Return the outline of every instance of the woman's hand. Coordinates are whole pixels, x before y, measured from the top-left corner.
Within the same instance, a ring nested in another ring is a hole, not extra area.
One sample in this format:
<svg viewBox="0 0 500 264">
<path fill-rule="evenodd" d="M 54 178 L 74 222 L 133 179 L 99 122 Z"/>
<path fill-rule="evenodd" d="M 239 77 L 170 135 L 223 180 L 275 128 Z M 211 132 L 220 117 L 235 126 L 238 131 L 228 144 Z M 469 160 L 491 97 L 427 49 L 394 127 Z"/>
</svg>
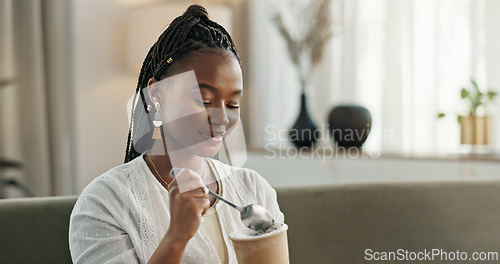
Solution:
<svg viewBox="0 0 500 264">
<path fill-rule="evenodd" d="M 174 180 L 170 185 L 169 189 L 170 203 L 170 214 L 171 216 L 170 225 L 166 235 L 175 240 L 188 242 L 196 233 L 199 228 L 203 216 L 210 206 L 210 202 L 208 198 L 208 190 L 201 178 L 196 172 L 188 169 L 181 169 Z"/>
<path fill-rule="evenodd" d="M 170 208 L 170 213 L 171 217 L 169 229 L 165 235 L 148 263 L 150 264 L 157 263 L 173 263 L 177 264 L 181 261 L 183 253 L 188 242 L 196 234 L 202 220 L 202 217 L 211 204 L 208 198 L 208 189 L 203 183 L 200 176 L 196 172 L 186 169 L 181 169 L 174 180 L 169 186 Z"/>
</svg>

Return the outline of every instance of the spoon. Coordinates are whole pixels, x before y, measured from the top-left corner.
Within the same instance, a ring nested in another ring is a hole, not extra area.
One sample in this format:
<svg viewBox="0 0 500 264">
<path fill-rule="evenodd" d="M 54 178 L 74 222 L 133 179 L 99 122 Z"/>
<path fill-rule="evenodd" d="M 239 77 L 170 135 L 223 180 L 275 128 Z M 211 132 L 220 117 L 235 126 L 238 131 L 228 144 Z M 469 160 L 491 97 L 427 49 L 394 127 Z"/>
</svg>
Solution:
<svg viewBox="0 0 500 264">
<path fill-rule="evenodd" d="M 256 204 L 252 204 L 242 207 L 236 205 L 210 190 L 209 189 L 209 194 L 221 200 L 232 207 L 240 212 L 240 218 L 244 225 L 251 229 L 258 231 L 264 231 L 271 227 L 274 223 L 274 220 L 269 212 L 265 208 L 261 206 Z M 170 175 L 173 179 L 180 172 L 180 168 L 173 168 L 170 172 Z"/>
</svg>

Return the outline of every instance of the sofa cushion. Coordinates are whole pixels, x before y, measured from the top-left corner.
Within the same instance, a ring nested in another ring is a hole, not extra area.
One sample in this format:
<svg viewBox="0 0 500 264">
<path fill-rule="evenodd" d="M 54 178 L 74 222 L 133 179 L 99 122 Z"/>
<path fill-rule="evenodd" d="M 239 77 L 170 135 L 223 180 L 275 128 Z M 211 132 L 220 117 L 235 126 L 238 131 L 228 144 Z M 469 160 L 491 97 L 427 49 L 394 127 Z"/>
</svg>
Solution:
<svg viewBox="0 0 500 264">
<path fill-rule="evenodd" d="M 442 248 L 443 252 L 457 251 L 466 252 L 470 258 L 474 251 L 500 251 L 500 181 L 458 181 L 453 182 L 386 183 L 344 185 L 278 189 L 278 199 L 281 209 L 285 215 L 285 221 L 289 226 L 289 246 L 291 263 L 359 263 L 372 262 L 365 259 L 374 256 L 374 252 L 394 252 L 400 249 L 415 252 Z M 405 261 L 382 261 L 386 263 L 405 263 Z M 433 263 L 441 263 L 440 259 L 434 258 Z M 373 251 L 365 254 L 369 248 Z M 493 263 L 482 260 L 481 263 Z"/>
<path fill-rule="evenodd" d="M 292 264 L 311 263 L 317 264 L 328 263 L 367 263 L 365 250 L 370 249 L 377 252 L 393 252 L 399 249 L 414 251 L 441 249 L 445 252 L 459 251 L 467 252 L 469 257 L 475 251 L 498 251 L 500 244 L 500 181 L 449 182 L 387 183 L 342 185 L 277 189 L 280 206 L 285 215 L 285 221 L 289 226 L 288 235 L 289 239 L 290 259 Z M 71 263 L 68 242 L 68 227 L 70 214 L 77 197 L 32 198 L 0 200 L 0 263 Z M 452 263 L 437 259 L 423 263 Z M 386 263 L 407 263 L 404 261 L 382 261 Z M 497 261 L 479 261 L 483 263 L 497 263 Z"/>
<path fill-rule="evenodd" d="M 69 219 L 73 206 L 78 198 L 75 196 L 67 196 L 63 197 L 30 198 L 8 199 L 0 200 L 0 263 L 72 263 L 70 255 L 68 239 Z"/>
</svg>

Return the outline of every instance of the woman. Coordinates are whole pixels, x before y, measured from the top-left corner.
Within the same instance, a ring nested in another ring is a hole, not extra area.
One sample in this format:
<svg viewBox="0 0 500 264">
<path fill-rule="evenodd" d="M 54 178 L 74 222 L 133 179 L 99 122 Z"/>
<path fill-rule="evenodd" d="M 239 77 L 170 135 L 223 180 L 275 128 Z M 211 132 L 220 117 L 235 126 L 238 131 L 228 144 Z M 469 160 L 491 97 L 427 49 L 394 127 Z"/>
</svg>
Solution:
<svg viewBox="0 0 500 264">
<path fill-rule="evenodd" d="M 150 50 L 143 64 L 132 106 L 125 164 L 115 167 L 97 178 L 85 188 L 74 207 L 70 221 L 70 248 L 73 262 L 81 263 L 237 263 L 235 253 L 228 236 L 232 231 L 245 227 L 240 220 L 239 212 L 207 195 L 209 189 L 240 205 L 260 204 L 270 211 L 275 220 L 282 223 L 284 219 L 276 200 L 276 193 L 262 177 L 252 170 L 230 166 L 209 157 L 216 156 L 224 141 L 239 121 L 239 104 L 243 91 L 241 67 L 235 45 L 225 29 L 209 19 L 205 8 L 193 4 L 165 30 Z M 175 178 L 169 177 L 172 167 L 183 168 Z"/>
</svg>

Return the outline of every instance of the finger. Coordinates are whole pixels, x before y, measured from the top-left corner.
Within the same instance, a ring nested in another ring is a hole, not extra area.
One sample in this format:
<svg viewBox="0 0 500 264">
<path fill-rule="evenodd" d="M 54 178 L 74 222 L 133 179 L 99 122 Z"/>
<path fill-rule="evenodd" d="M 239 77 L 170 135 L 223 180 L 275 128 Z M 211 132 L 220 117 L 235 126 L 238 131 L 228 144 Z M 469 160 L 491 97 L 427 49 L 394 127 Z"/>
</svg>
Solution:
<svg viewBox="0 0 500 264">
<path fill-rule="evenodd" d="M 193 172 L 191 177 L 190 180 L 181 182 L 179 181 L 178 180 L 177 185 L 178 187 L 180 192 L 187 192 L 195 189 L 202 188 L 204 192 L 206 187 L 201 179 L 201 177 L 194 172 Z"/>
<path fill-rule="evenodd" d="M 178 185 L 177 187 L 178 187 L 180 193 L 189 192 L 193 191 L 194 190 L 200 189 L 204 191 L 205 191 L 206 186 L 202 183 L 198 181 L 190 181 Z"/>
<path fill-rule="evenodd" d="M 181 169 L 182 168 L 174 167 L 173 167 L 170 172 L 170 176 L 173 180 L 175 178 L 178 173 L 180 173 Z"/>
<path fill-rule="evenodd" d="M 208 187 L 205 186 L 204 185 L 201 189 L 202 194 L 204 199 L 208 199 L 209 190 Z"/>
<path fill-rule="evenodd" d="M 203 209 L 201 213 L 202 218 L 206 213 L 208 210 L 210 206 L 210 201 L 207 199 L 202 199 L 204 200 L 203 203 Z"/>
<path fill-rule="evenodd" d="M 183 192 L 189 191 L 198 187 L 204 186 L 203 182 L 202 182 L 201 178 L 196 172 L 189 169 L 181 168 L 183 169 L 177 168 L 173 168 L 170 173 L 170 176 L 174 177 L 173 178 L 173 180 L 170 184 L 169 188 L 167 189 L 170 190 L 174 188 L 174 187 L 183 185 L 184 183 L 188 183 L 186 186 L 179 190 Z M 194 183 L 189 183 L 191 181 L 198 181 L 198 184 Z"/>
<path fill-rule="evenodd" d="M 180 168 L 173 168 L 171 171 L 170 176 L 175 176 L 174 179 L 176 179 L 178 183 L 182 183 L 188 181 L 196 179 L 200 179 L 201 181 L 201 176 L 196 172 L 190 169 L 184 168 L 178 169 Z"/>
<path fill-rule="evenodd" d="M 170 175 L 176 182 L 181 183 L 187 181 L 191 179 L 191 174 L 188 169 L 182 168 L 174 168 L 170 171 Z"/>
<path fill-rule="evenodd" d="M 180 186 L 179 189 L 190 189 L 189 191 L 183 192 L 179 192 L 195 198 L 200 198 L 207 199 L 208 197 L 207 192 L 208 194 L 208 188 L 204 186 L 195 188 L 193 188 L 189 186 Z"/>
<path fill-rule="evenodd" d="M 180 178 L 175 177 L 183 170 L 180 168 L 175 167 L 171 169 L 170 174 L 171 178 L 173 179 L 171 183 L 169 185 L 167 189 L 170 192 L 174 191 L 175 187 L 179 186 L 178 185 L 178 181 Z"/>
</svg>

